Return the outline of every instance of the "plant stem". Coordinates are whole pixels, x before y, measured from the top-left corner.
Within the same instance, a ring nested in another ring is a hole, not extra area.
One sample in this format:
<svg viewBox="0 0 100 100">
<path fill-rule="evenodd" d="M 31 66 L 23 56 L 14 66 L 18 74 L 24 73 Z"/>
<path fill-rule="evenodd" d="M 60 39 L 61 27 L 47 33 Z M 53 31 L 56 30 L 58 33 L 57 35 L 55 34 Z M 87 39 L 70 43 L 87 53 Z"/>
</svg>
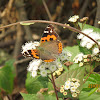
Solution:
<svg viewBox="0 0 100 100">
<path fill-rule="evenodd" d="M 97 66 L 95 66 L 92 71 L 91 71 L 87 77 L 84 82 L 85 83 L 94 70 L 96 67 Z"/>
<path fill-rule="evenodd" d="M 27 21 L 23 21 L 14 23 L 0 27 L 0 29 L 6 28 L 12 26 L 23 23 L 45 23 L 58 25 L 64 27 L 65 27 L 75 32 L 76 32 L 80 33 L 84 35 L 96 43 L 100 50 L 100 47 L 97 41 L 96 41 L 92 38 L 78 29 L 75 28 L 61 23 L 51 21 L 41 20 L 29 20 Z"/>
<path fill-rule="evenodd" d="M 59 100 L 57 94 L 56 87 L 53 75 L 51 72 L 52 82 L 55 92 L 57 100 Z"/>
</svg>

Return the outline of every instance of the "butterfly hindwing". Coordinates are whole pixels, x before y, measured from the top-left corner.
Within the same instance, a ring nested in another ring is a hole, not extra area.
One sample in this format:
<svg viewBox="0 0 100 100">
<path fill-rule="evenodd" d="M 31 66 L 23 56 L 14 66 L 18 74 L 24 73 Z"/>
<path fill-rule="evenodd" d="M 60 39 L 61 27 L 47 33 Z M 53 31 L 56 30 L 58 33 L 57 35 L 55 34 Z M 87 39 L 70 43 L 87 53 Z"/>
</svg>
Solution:
<svg viewBox="0 0 100 100">
<path fill-rule="evenodd" d="M 55 41 L 51 41 L 43 43 L 42 43 L 40 47 L 38 47 L 38 49 L 40 53 L 40 58 L 45 61 L 45 60 L 49 60 L 50 59 L 55 60 L 60 53 L 62 52 L 62 43 L 58 40 L 53 40 Z"/>
</svg>

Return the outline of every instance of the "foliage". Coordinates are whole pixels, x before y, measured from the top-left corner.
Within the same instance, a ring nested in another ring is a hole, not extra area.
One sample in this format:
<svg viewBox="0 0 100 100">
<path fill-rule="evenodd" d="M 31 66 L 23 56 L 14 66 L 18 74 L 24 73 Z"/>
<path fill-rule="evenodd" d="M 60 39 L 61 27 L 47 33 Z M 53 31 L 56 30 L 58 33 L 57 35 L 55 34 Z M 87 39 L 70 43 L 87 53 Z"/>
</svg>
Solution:
<svg viewBox="0 0 100 100">
<path fill-rule="evenodd" d="M 15 70 L 13 65 L 14 61 L 15 60 L 10 60 L 6 62 L 4 66 L 0 68 L 0 88 L 8 93 L 11 93 L 13 89 L 13 86 L 15 74 Z"/>
</svg>

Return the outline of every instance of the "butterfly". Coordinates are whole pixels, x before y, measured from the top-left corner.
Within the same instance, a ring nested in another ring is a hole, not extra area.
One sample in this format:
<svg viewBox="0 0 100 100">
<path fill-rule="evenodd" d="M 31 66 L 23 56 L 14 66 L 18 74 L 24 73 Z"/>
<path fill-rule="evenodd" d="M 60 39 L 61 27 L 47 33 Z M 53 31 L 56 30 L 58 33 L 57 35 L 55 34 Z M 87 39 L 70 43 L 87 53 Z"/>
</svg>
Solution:
<svg viewBox="0 0 100 100">
<path fill-rule="evenodd" d="M 40 46 L 37 46 L 36 49 L 28 50 L 28 51 L 31 56 L 32 57 L 37 59 L 41 59 L 45 62 L 50 62 L 55 61 L 58 56 L 58 55 L 62 53 L 62 44 L 60 40 L 58 39 L 59 37 L 57 33 L 55 32 L 54 28 L 51 24 L 47 26 L 46 29 L 45 29 L 40 41 Z"/>
</svg>

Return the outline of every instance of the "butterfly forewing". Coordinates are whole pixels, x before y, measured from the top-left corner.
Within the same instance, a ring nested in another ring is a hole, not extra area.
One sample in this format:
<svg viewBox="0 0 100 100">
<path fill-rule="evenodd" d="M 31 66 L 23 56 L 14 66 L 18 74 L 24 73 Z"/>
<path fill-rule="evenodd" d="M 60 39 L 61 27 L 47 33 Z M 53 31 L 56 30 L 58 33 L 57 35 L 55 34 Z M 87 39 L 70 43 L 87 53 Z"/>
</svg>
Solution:
<svg viewBox="0 0 100 100">
<path fill-rule="evenodd" d="M 38 47 L 34 50 L 30 50 L 29 53 L 32 57 L 37 59 L 41 59 L 46 62 L 51 62 L 55 60 L 56 60 L 56 59 L 58 56 L 62 51 L 62 44 L 59 40 L 58 37 L 59 37 L 57 33 L 55 31 L 53 26 L 51 25 L 49 25 L 49 27 L 48 25 L 44 31 L 43 36 L 41 38 L 40 42 L 40 46 Z"/>
</svg>

